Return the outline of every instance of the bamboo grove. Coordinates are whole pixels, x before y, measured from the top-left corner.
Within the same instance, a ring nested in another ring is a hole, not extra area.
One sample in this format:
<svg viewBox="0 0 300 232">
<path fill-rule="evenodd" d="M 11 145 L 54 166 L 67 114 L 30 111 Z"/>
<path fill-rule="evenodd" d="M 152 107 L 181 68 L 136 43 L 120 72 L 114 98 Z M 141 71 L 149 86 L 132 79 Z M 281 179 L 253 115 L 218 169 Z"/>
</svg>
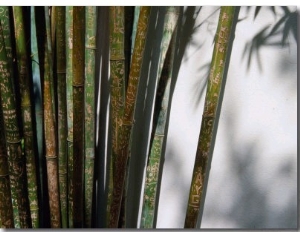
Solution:
<svg viewBox="0 0 300 232">
<path fill-rule="evenodd" d="M 155 76 L 151 137 L 145 170 L 144 191 L 141 196 L 142 206 L 140 228 L 155 228 L 155 216 L 157 212 L 160 179 L 170 104 L 172 98 L 170 89 L 173 73 L 173 62 L 176 52 L 178 23 L 182 7 L 118 6 L 106 7 L 109 15 L 108 22 L 100 22 L 99 17 L 100 7 L 92 6 L 60 6 L 44 7 L 0 6 L 0 188 L 0 220 L 2 228 L 94 228 L 99 217 L 103 218 L 108 228 L 127 228 L 127 198 L 129 167 L 130 162 L 135 110 L 144 61 L 149 54 L 145 53 L 153 17 L 154 7 L 164 13 L 159 51 L 158 67 Z M 216 109 L 220 98 L 222 81 L 230 37 L 234 32 L 232 28 L 235 7 L 221 7 L 215 45 L 207 88 L 207 92 L 186 217 L 185 228 L 195 227 L 202 198 L 208 157 L 212 148 L 213 128 L 217 121 Z M 97 112 L 100 102 L 97 96 L 101 96 L 101 78 L 99 78 L 99 49 L 97 42 L 105 36 L 99 31 L 100 23 L 108 23 L 109 31 L 108 39 L 109 55 L 109 84 L 110 97 L 107 142 L 107 164 L 105 170 L 107 180 L 105 194 L 104 216 L 96 209 L 97 192 L 105 190 L 97 188 L 95 173 L 99 173 L 96 160 L 105 155 L 97 152 Z"/>
</svg>

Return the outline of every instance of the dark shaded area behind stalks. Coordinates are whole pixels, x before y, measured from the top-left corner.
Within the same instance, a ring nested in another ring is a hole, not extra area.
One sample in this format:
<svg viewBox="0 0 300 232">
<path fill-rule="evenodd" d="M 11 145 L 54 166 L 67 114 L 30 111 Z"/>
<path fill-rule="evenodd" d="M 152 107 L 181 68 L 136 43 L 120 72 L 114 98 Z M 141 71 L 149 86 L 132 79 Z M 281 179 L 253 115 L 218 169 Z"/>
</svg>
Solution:
<svg viewBox="0 0 300 232">
<path fill-rule="evenodd" d="M 41 179 L 39 180 L 41 191 L 39 191 L 40 202 L 40 206 L 41 218 L 40 216 L 41 223 L 41 227 L 46 228 L 50 228 L 50 215 L 49 202 L 48 191 L 46 165 L 46 159 L 44 155 L 38 158 L 40 159 L 38 169 L 43 173 L 40 173 L 40 177 Z M 43 83 L 44 71 L 44 60 L 45 52 L 44 54 L 45 34 L 45 16 L 44 7 L 38 6 L 36 8 L 35 6 L 36 14 L 36 25 L 37 37 L 39 56 L 39 65 L 40 69 L 41 83 Z M 41 91 L 43 92 L 43 86 Z M 43 154 L 45 154 L 45 151 L 43 151 Z"/>
</svg>

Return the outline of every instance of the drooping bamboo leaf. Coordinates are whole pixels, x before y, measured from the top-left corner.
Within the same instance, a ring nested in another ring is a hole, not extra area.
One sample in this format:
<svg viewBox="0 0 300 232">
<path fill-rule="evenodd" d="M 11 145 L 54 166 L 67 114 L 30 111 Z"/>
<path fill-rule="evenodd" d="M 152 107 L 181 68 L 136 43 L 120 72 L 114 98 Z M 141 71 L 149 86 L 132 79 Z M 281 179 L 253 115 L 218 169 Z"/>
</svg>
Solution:
<svg viewBox="0 0 300 232">
<path fill-rule="evenodd" d="M 173 34 L 172 41 L 169 46 L 168 52 L 167 52 L 160 78 L 160 84 L 158 88 L 154 112 L 158 112 L 157 118 L 154 116 L 153 130 L 154 134 L 152 141 L 151 148 L 148 160 L 146 171 L 146 177 L 143 203 L 141 224 L 141 228 L 155 228 L 154 219 L 156 211 L 158 191 L 157 193 L 159 177 L 161 170 L 159 170 L 162 156 L 162 150 L 164 141 L 168 107 L 169 101 L 170 89 L 172 72 L 172 68 L 175 50 L 175 44 L 176 32 L 171 31 L 174 30 L 178 19 L 179 11 L 179 7 L 168 7 L 166 16 L 165 21 L 164 28 L 173 28 L 167 33 Z"/>
<path fill-rule="evenodd" d="M 233 32 L 232 30 L 235 8 L 230 6 L 222 6 L 221 8 L 213 53 L 205 100 L 204 110 L 202 120 L 196 155 L 191 184 L 188 204 L 185 221 L 185 228 L 195 228 L 196 226 L 201 201 L 203 201 L 202 196 L 204 185 L 205 177 L 207 173 L 207 165 L 209 156 L 212 148 L 213 128 L 216 123 L 216 113 L 220 97 L 220 93 L 224 72 L 224 68 L 227 56 L 230 36 Z"/>
<path fill-rule="evenodd" d="M 87 6 L 85 10 L 86 11 L 85 18 L 86 18 L 85 23 L 86 26 L 85 31 L 85 97 L 85 168 L 84 175 L 85 173 L 84 190 L 85 206 L 84 208 L 85 228 L 91 228 L 92 206 L 93 187 L 94 175 L 95 144 L 95 70 L 96 40 L 96 36 L 97 8 L 94 6 Z"/>
<path fill-rule="evenodd" d="M 75 228 L 82 228 L 84 220 L 83 217 L 83 175 L 84 153 L 84 85 L 84 59 L 85 21 L 85 7 L 74 6 L 73 11 L 73 29 L 74 27 L 73 36 L 73 44 L 74 48 L 73 55 L 73 116 L 74 122 L 73 133 L 73 137 L 74 145 L 73 143 L 74 168 L 73 179 L 74 183 L 73 188 L 73 205 L 74 209 L 73 214 L 74 221 L 73 222 Z"/>
<path fill-rule="evenodd" d="M 73 64 L 72 59 L 73 61 L 73 6 L 66 6 L 66 67 L 67 65 L 66 71 L 66 75 L 67 107 L 67 115 L 68 135 L 67 139 L 68 165 L 68 222 L 69 228 L 73 228 L 73 86 L 72 84 L 73 72 L 72 68 Z"/>
<path fill-rule="evenodd" d="M 25 160 L 22 154 L 21 139 L 20 130 L 18 122 L 16 107 L 16 101 L 13 89 L 13 85 L 8 61 L 5 47 L 2 27 L 2 23 L 0 23 L 0 49 L 0 72 L 0 83 L 2 106 L 2 110 L 4 118 L 5 130 L 5 135 L 8 155 L 10 179 L 11 182 L 12 202 L 14 209 L 14 222 L 16 228 L 27 228 L 31 227 L 30 213 L 29 208 L 28 195 L 26 183 L 27 183 L 26 177 Z"/>
<path fill-rule="evenodd" d="M 144 52 L 146 37 L 147 35 L 148 23 L 151 7 L 142 7 L 139 20 L 135 45 L 129 77 L 129 81 L 127 89 L 125 106 L 124 110 L 124 114 L 121 118 L 121 124 L 120 131 L 117 138 L 119 142 L 117 149 L 117 157 L 115 158 L 114 175 L 113 198 L 111 209 L 111 218 L 110 222 L 109 227 L 113 228 L 117 227 L 120 214 L 122 195 L 124 190 L 127 162 L 129 154 L 128 150 L 131 130 L 133 122 L 134 105 L 136 97 L 138 83 L 140 75 L 143 54 Z"/>
<path fill-rule="evenodd" d="M 25 28 L 22 7 L 14 6 L 13 9 L 13 13 L 15 30 L 16 46 L 16 50 L 18 66 L 18 79 L 20 87 L 21 105 L 23 128 L 25 148 L 27 179 L 28 191 L 30 207 L 32 223 L 32 228 L 39 228 L 39 208 L 37 188 L 36 155 L 37 157 L 36 150 L 37 145 L 36 143 L 35 134 L 33 128 L 32 104 L 31 89 L 31 85 L 28 67 L 29 63 L 27 57 L 26 47 Z"/>
<path fill-rule="evenodd" d="M 61 226 L 60 204 L 59 193 L 58 167 L 57 141 L 56 135 L 54 115 L 52 106 L 53 100 L 51 88 L 53 82 L 51 82 L 50 56 L 48 48 L 48 39 L 45 40 L 44 70 L 43 92 L 44 112 L 44 125 L 46 158 L 47 166 L 48 185 L 48 189 L 50 212 L 50 222 L 52 228 L 60 228 Z M 44 16 L 48 17 L 47 12 Z M 48 33 L 46 29 L 46 38 Z"/>
<path fill-rule="evenodd" d="M 5 130 L 3 120 L 2 106 L 1 99 L 1 88 L 0 90 L 0 216 L 1 228 L 14 228 L 14 219 L 12 203 L 11 196 L 10 180 L 9 175 L 9 167 L 8 162 L 7 151 L 5 141 L 5 136 L 4 132 Z"/>
<path fill-rule="evenodd" d="M 66 52 L 65 15 L 65 7 L 61 6 L 58 6 L 54 8 L 55 10 L 55 14 L 56 18 L 55 23 L 56 27 L 55 29 L 56 40 L 55 38 L 56 43 L 57 81 L 58 115 L 58 153 L 59 175 L 59 183 L 60 205 L 62 228 L 67 228 L 68 226 L 67 203 L 68 205 L 67 192 L 67 119 L 66 84 L 66 57 L 65 50 Z"/>
</svg>

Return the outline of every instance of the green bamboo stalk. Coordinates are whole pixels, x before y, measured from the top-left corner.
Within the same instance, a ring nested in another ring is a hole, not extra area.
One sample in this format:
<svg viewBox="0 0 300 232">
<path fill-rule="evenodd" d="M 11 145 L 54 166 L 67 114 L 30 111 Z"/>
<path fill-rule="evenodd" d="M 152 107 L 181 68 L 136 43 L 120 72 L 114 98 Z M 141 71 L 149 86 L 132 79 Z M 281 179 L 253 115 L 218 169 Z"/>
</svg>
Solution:
<svg viewBox="0 0 300 232">
<path fill-rule="evenodd" d="M 83 225 L 83 176 L 84 152 L 84 85 L 84 68 L 85 60 L 84 56 L 85 26 L 85 7 L 74 6 L 73 11 L 73 29 L 74 27 L 73 36 L 73 44 L 74 48 L 73 55 L 73 111 L 74 127 L 73 138 L 74 144 L 73 149 L 74 161 L 74 171 L 73 175 L 74 187 L 73 185 L 74 190 L 73 199 L 74 209 L 73 216 L 74 220 L 73 222 L 75 228 L 81 228 Z"/>
<path fill-rule="evenodd" d="M 67 113 L 66 90 L 66 53 L 65 55 L 66 47 L 66 43 L 65 36 L 66 38 L 65 27 L 65 7 L 61 6 L 54 7 L 55 11 L 56 23 L 55 22 L 56 28 L 52 30 L 56 30 L 56 42 L 57 80 L 57 87 L 58 109 L 58 152 L 59 174 L 59 188 L 61 207 L 61 212 L 62 228 L 68 228 L 67 201 L 68 203 L 67 194 Z"/>
<path fill-rule="evenodd" d="M 141 224 L 141 228 L 155 228 L 154 219 L 156 211 L 157 201 L 158 192 L 157 192 L 160 170 L 159 168 L 160 166 L 162 154 L 163 144 L 165 140 L 165 132 L 168 109 L 170 90 L 172 71 L 173 59 L 174 61 L 176 31 L 172 33 L 172 29 L 169 33 L 170 33 L 173 34 L 172 41 L 169 46 L 169 49 L 166 56 L 160 79 L 161 83 L 159 87 L 157 92 L 155 108 L 154 112 L 159 112 L 158 115 L 157 122 L 153 124 L 153 131 L 155 131 L 148 160 L 146 171 L 146 177 L 143 201 L 142 215 Z M 179 9 L 178 7 L 168 7 L 167 12 L 168 12 L 165 19 L 165 27 L 170 27 L 175 30 L 174 25 L 175 25 L 178 19 Z M 173 24 L 172 26 L 169 24 Z"/>
<path fill-rule="evenodd" d="M 57 11 L 57 6 L 53 6 L 49 7 L 50 9 L 50 21 L 51 29 L 50 27 L 51 33 L 51 46 L 53 50 L 55 49 L 55 45 L 56 41 L 55 43 L 56 35 L 56 21 L 57 15 L 56 17 Z M 51 54 L 53 55 L 52 60 L 54 60 L 54 58 L 55 54 Z"/>
<path fill-rule="evenodd" d="M 85 228 L 90 228 L 92 219 L 92 204 L 94 172 L 95 146 L 95 63 L 96 41 L 96 36 L 97 8 L 94 6 L 87 6 L 85 10 L 86 14 L 85 15 L 86 19 L 85 22 L 86 26 L 85 41 L 85 103 L 85 172 L 84 170 L 85 176 L 84 186 L 85 210 L 84 216 L 85 220 Z"/>
<path fill-rule="evenodd" d="M 6 50 L 1 48 L 0 53 L 0 87 L 1 91 L 2 107 L 4 118 L 5 129 L 5 133 L 7 148 L 9 164 L 9 170 L 11 183 L 12 201 L 13 207 L 17 209 L 18 215 L 14 213 L 15 227 L 27 228 L 31 227 L 30 214 L 29 210 L 28 193 L 26 187 L 26 182 L 25 162 L 24 157 L 22 154 L 21 140 L 20 129 L 18 125 L 18 121 L 16 109 L 16 101 L 15 96 L 13 92 L 13 85 L 11 75 L 9 71 L 9 63 L 8 65 Z M 4 42 L 3 35 L 2 25 L 0 23 L 0 47 L 4 48 L 5 46 Z"/>
<path fill-rule="evenodd" d="M 73 64 L 72 60 L 73 54 L 73 6 L 66 6 L 66 63 L 67 67 L 66 72 L 66 79 L 67 87 L 66 85 L 67 95 L 67 119 L 68 131 L 67 144 L 68 150 L 67 148 L 68 158 L 68 224 L 69 228 L 73 228 L 73 88 L 72 84 L 73 72 L 72 68 Z"/>
<path fill-rule="evenodd" d="M 0 9 L 0 18 L 2 26 L 4 40 L 7 56 L 8 68 L 9 68 L 12 80 L 12 90 L 15 95 L 15 88 L 14 84 L 15 82 L 15 78 L 13 66 L 12 44 L 11 40 L 13 39 L 11 35 L 12 33 L 10 29 L 10 8 L 7 6 L 1 6 Z M 16 198 L 13 202 L 14 208 L 13 206 L 14 215 L 15 221 L 14 219 L 15 226 L 16 228 L 20 228 L 20 223 L 18 213 L 19 215 L 17 203 Z"/>
<path fill-rule="evenodd" d="M 55 127 L 54 112 L 53 114 L 52 99 L 51 85 L 51 81 L 50 66 L 50 55 L 48 51 L 48 43 L 46 39 L 45 44 L 44 69 L 43 95 L 44 111 L 44 131 L 46 150 L 47 173 L 48 179 L 48 193 L 49 197 L 50 217 L 51 228 L 61 228 L 60 202 L 59 195 L 58 166 L 57 143 Z"/>
<path fill-rule="evenodd" d="M 11 190 L 10 186 L 9 169 L 8 158 L 6 146 L 5 141 L 5 136 L 4 132 L 5 130 L 4 126 L 2 109 L 1 104 L 2 106 L 1 99 L 1 88 L 0 90 L 0 216 L 1 228 L 14 228 L 14 219 L 12 203 L 11 198 Z"/>
<path fill-rule="evenodd" d="M 33 126 L 32 106 L 31 99 L 30 78 L 28 68 L 28 64 L 26 48 L 25 29 L 24 20 L 23 18 L 22 7 L 18 6 L 13 6 L 13 12 L 15 32 L 16 44 L 16 50 L 18 66 L 18 79 L 20 86 L 21 105 L 23 128 L 25 148 L 27 180 L 30 208 L 32 224 L 33 228 L 39 228 L 39 208 L 37 190 L 37 184 L 36 159 L 36 155 L 35 149 L 37 145 L 36 140 L 34 135 Z"/>
<path fill-rule="evenodd" d="M 115 177 L 114 179 L 115 171 L 115 162 L 117 158 L 118 143 L 119 123 L 121 118 L 123 114 L 124 107 L 125 91 L 125 72 L 124 39 L 124 7 L 118 6 L 111 6 L 109 9 L 110 42 L 110 86 L 111 90 L 110 111 L 110 119 L 112 131 L 111 136 L 112 144 L 112 148 L 110 166 L 109 173 L 110 175 L 108 188 L 107 213 L 107 224 L 110 224 L 111 217 L 114 217 L 111 212 L 111 207 L 113 199 L 113 193 L 114 185 Z M 118 217 L 112 220 L 117 220 L 116 223 L 118 223 Z"/>
<path fill-rule="evenodd" d="M 117 156 L 115 162 L 114 172 L 113 201 L 111 207 L 111 217 L 109 226 L 113 228 L 117 227 L 120 213 L 121 203 L 123 191 L 125 185 L 125 181 L 127 162 L 129 154 L 128 150 L 130 138 L 131 129 L 133 124 L 133 115 L 138 83 L 142 64 L 142 59 L 144 51 L 148 27 L 148 23 L 151 7 L 146 6 L 141 8 L 140 18 L 138 23 L 137 34 L 134 51 L 132 59 L 132 64 L 130 69 L 129 80 L 126 96 L 126 99 L 123 118 L 122 116 L 121 121 L 121 130 L 118 136 L 119 146 L 117 152 Z"/>
<path fill-rule="evenodd" d="M 56 91 L 55 84 L 53 74 L 53 52 L 52 43 L 51 24 L 50 11 L 48 6 L 45 6 L 44 8 L 46 28 L 46 34 L 47 48 L 49 56 L 49 62 L 50 78 L 51 86 L 50 84 L 51 92 L 51 96 L 53 116 L 54 121 L 55 125 L 57 125 L 56 120 L 56 105 L 55 96 L 57 95 L 55 89 Z"/>
<path fill-rule="evenodd" d="M 207 165 L 212 146 L 213 130 L 216 123 L 216 113 L 220 97 L 220 91 L 222 84 L 224 73 L 224 68 L 227 57 L 227 51 L 230 37 L 233 32 L 232 29 L 235 7 L 227 6 L 222 6 L 221 8 L 213 53 L 205 100 L 204 110 L 202 118 L 201 128 L 198 143 L 190 191 L 189 198 L 185 221 L 185 228 L 195 228 L 196 226 L 201 201 L 203 201 L 202 196 L 204 185 L 205 177 L 207 173 Z"/>
</svg>

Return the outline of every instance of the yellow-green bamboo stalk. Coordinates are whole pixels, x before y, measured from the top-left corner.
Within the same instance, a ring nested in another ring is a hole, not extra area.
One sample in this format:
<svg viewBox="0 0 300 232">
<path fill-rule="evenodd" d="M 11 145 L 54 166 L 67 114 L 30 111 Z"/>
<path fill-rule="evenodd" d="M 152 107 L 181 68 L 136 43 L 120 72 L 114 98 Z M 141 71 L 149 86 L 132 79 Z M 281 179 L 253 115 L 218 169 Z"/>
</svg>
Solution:
<svg viewBox="0 0 300 232">
<path fill-rule="evenodd" d="M 94 178 L 94 170 L 95 148 L 95 84 L 95 68 L 96 36 L 97 8 L 94 6 L 87 6 L 85 10 L 86 14 L 85 15 L 86 20 L 85 21 L 86 26 L 85 31 L 85 152 L 84 191 L 84 208 L 85 228 L 90 228 L 92 220 L 92 205 Z"/>
<path fill-rule="evenodd" d="M 27 228 L 31 227 L 30 213 L 29 209 L 28 194 L 26 186 L 26 177 L 25 160 L 22 153 L 20 129 L 18 123 L 18 118 L 16 108 L 16 102 L 11 75 L 7 58 L 6 49 L 0 49 L 0 83 L 2 106 L 5 128 L 5 134 L 9 165 L 9 169 L 11 185 L 12 203 L 14 208 L 14 215 L 15 227 Z M 0 47 L 5 48 L 2 26 L 2 23 L 0 23 Z"/>
<path fill-rule="evenodd" d="M 73 182 L 74 180 L 73 191 L 73 205 L 74 209 L 73 214 L 74 221 L 73 222 L 75 228 L 82 228 L 84 220 L 83 215 L 83 175 L 84 153 L 84 67 L 85 61 L 84 57 L 85 35 L 85 7 L 74 6 L 73 11 L 73 26 L 74 30 L 73 33 L 73 44 L 74 48 L 73 55 L 73 116 L 74 122 L 73 133 L 73 139 L 74 143 L 73 145 L 74 165 Z"/>
<path fill-rule="evenodd" d="M 115 171 L 115 164 L 117 157 L 118 143 L 119 123 L 123 114 L 124 107 L 125 91 L 125 67 L 124 44 L 124 7 L 120 6 L 111 6 L 109 9 L 110 41 L 110 86 L 111 90 L 110 111 L 111 132 L 112 148 L 110 165 L 109 174 L 108 196 L 107 211 L 107 225 L 111 224 L 111 220 L 116 220 L 116 224 L 115 227 L 117 227 L 118 219 L 119 215 L 115 215 L 115 214 L 111 212 L 111 207 L 113 203 L 113 193 L 115 178 L 114 179 Z M 120 213 L 114 212 L 118 214 Z"/>
<path fill-rule="evenodd" d="M 66 43 L 65 36 L 66 38 L 65 27 L 65 7 L 61 6 L 58 6 L 51 9 L 55 10 L 55 18 L 56 16 L 55 24 L 56 28 L 54 28 L 56 37 L 56 63 L 57 73 L 57 85 L 58 119 L 58 153 L 59 175 L 59 180 L 60 206 L 61 216 L 62 228 L 68 228 L 67 201 L 68 203 L 67 194 L 67 118 L 66 79 Z"/>
<path fill-rule="evenodd" d="M 16 43 L 16 49 L 18 68 L 18 79 L 20 87 L 21 105 L 23 128 L 25 149 L 27 180 L 28 191 L 32 224 L 33 228 L 39 228 L 39 209 L 37 189 L 36 157 L 36 152 L 35 148 L 37 147 L 36 141 L 33 129 L 32 102 L 31 92 L 30 79 L 28 68 L 28 64 L 26 47 L 25 28 L 23 16 L 22 7 L 14 6 L 13 11 L 15 33 Z"/>
<path fill-rule="evenodd" d="M 126 96 L 126 100 L 123 117 L 121 119 L 121 130 L 118 135 L 118 139 L 119 143 L 118 145 L 117 156 L 115 160 L 114 173 L 113 199 L 111 209 L 111 218 L 110 222 L 109 227 L 113 228 L 117 227 L 118 223 L 121 205 L 122 195 L 124 190 L 127 162 L 129 153 L 128 150 L 131 130 L 133 122 L 133 117 L 134 107 L 136 99 L 137 88 L 142 64 L 142 59 L 144 51 L 148 27 L 148 23 L 151 7 L 146 6 L 141 8 L 140 16 L 137 29 L 137 33 L 134 51 L 132 59 L 132 64 L 130 69 L 129 80 Z"/>
<path fill-rule="evenodd" d="M 1 228 L 14 228 L 14 219 L 12 203 L 11 194 L 10 182 L 9 173 L 9 168 L 7 155 L 7 151 L 5 141 L 5 136 L 4 132 L 5 130 L 4 126 L 2 109 L 1 104 L 1 88 L 0 90 L 0 216 Z"/>
<path fill-rule="evenodd" d="M 160 171 L 160 166 L 164 139 L 167 116 L 168 105 L 169 103 L 170 88 L 174 55 L 175 51 L 176 33 L 172 31 L 176 29 L 175 28 L 178 18 L 179 11 L 179 7 L 167 7 L 167 13 L 165 18 L 164 31 L 164 35 L 168 35 L 163 39 L 169 39 L 169 35 L 173 35 L 172 42 L 170 41 L 169 49 L 166 55 L 160 79 L 160 84 L 161 84 L 158 88 L 154 112 L 158 112 L 157 118 L 154 118 L 155 123 L 153 123 L 153 128 L 154 136 L 152 141 L 150 153 L 148 159 L 146 171 L 146 175 L 143 204 L 142 211 L 141 228 L 155 228 L 154 219 L 156 211 L 158 191 L 157 193 Z M 172 29 L 167 32 L 167 28 Z"/>
<path fill-rule="evenodd" d="M 205 201 L 202 199 L 205 177 L 207 173 L 207 165 L 209 156 L 212 150 L 212 146 L 213 130 L 216 123 L 216 113 L 220 98 L 220 94 L 224 73 L 224 67 L 226 62 L 230 37 L 233 32 L 232 29 L 235 7 L 229 6 L 222 6 L 220 12 L 218 26 L 215 39 L 215 42 L 207 88 L 201 126 L 196 155 L 191 184 L 189 198 L 184 227 L 187 228 L 195 228 L 196 226 L 201 201 Z"/>
<path fill-rule="evenodd" d="M 73 88 L 72 84 L 73 72 L 72 68 L 73 64 L 73 10 L 73 6 L 66 6 L 66 67 L 67 65 L 66 71 L 66 75 L 67 107 L 67 115 L 68 135 L 67 139 L 68 165 L 68 227 L 73 229 Z"/>
</svg>

